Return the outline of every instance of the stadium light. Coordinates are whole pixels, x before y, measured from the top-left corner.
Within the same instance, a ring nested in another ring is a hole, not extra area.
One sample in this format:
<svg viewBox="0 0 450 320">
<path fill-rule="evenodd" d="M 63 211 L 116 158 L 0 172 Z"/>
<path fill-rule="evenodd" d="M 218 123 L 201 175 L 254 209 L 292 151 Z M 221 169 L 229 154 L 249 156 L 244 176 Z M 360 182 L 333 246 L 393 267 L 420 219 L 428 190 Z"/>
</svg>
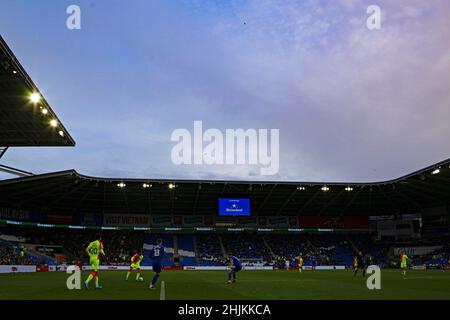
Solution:
<svg viewBox="0 0 450 320">
<path fill-rule="evenodd" d="M 303 186 L 298 186 L 297 189 L 299 191 L 303 191 L 307 189 Z"/>
<path fill-rule="evenodd" d="M 440 169 L 438 168 L 432 171 L 432 173 L 433 175 L 438 174 L 440 173 Z"/>
<path fill-rule="evenodd" d="M 176 187 L 175 184 L 171 183 L 169 183 L 168 188 L 171 190 L 175 188 Z"/>
<path fill-rule="evenodd" d="M 353 191 L 353 188 L 349 186 L 345 188 L 346 192 L 347 190 L 348 192 Z"/>
<path fill-rule="evenodd" d="M 35 104 L 39 102 L 40 102 L 41 99 L 41 95 L 39 93 L 35 92 L 30 95 L 30 101 Z"/>
<path fill-rule="evenodd" d="M 64 137 L 64 133 L 61 129 L 58 133 L 61 137 Z"/>
<path fill-rule="evenodd" d="M 57 127 L 58 123 L 57 120 L 54 119 L 50 121 L 50 125 L 53 127 Z"/>
<path fill-rule="evenodd" d="M 41 108 L 41 112 L 42 114 L 47 115 L 48 114 L 48 110 L 45 108 Z"/>
<path fill-rule="evenodd" d="M 13 74 L 17 74 L 17 71 L 15 70 L 13 70 Z"/>
<path fill-rule="evenodd" d="M 127 185 L 123 182 L 121 182 L 117 184 L 117 187 L 121 188 L 125 188 L 126 186 Z"/>
<path fill-rule="evenodd" d="M 143 183 L 143 185 L 142 185 L 144 189 L 146 189 L 152 187 L 152 185 L 151 184 Z"/>
<path fill-rule="evenodd" d="M 329 187 L 325 186 L 324 186 L 320 189 L 325 192 L 328 191 L 329 191 Z"/>
</svg>

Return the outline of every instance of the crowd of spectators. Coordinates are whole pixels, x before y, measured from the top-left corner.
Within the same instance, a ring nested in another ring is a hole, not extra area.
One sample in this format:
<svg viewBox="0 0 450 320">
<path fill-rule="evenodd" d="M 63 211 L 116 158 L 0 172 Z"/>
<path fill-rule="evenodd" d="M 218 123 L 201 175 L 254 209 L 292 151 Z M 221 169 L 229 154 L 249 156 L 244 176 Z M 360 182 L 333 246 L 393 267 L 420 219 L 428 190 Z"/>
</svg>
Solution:
<svg viewBox="0 0 450 320">
<path fill-rule="evenodd" d="M 369 235 L 321 235 L 317 234 L 299 235 L 271 235 L 249 234 L 195 235 L 195 246 L 197 262 L 202 265 L 225 265 L 225 254 L 231 253 L 248 263 L 260 263 L 261 261 L 267 265 L 282 265 L 286 260 L 295 265 L 298 256 L 302 255 L 306 266 L 313 261 L 319 265 L 328 265 L 339 264 L 352 265 L 352 259 L 357 251 L 361 251 L 378 265 L 387 266 L 399 259 L 395 257 L 388 258 L 390 248 L 394 246 L 423 246 L 440 245 L 441 247 L 428 255 L 411 257 L 411 262 L 418 264 L 424 263 L 447 264 L 450 257 L 450 238 L 435 240 L 431 239 L 400 241 L 396 242 L 376 241 Z M 32 228 L 16 228 L 13 233 L 21 242 L 31 245 L 54 246 L 62 247 L 68 263 L 76 261 L 87 263 L 88 257 L 85 250 L 89 243 L 94 240 L 97 232 L 91 230 Z M 131 257 L 136 251 L 143 248 L 145 233 L 140 231 L 128 231 L 106 230 L 102 232 L 105 255 L 102 259 L 102 265 L 128 265 Z M 15 247 L 11 244 L 3 243 L 0 247 L 0 264 L 35 264 L 32 254 L 26 254 L 20 250 L 21 244 Z"/>
<path fill-rule="evenodd" d="M 266 235 L 265 238 L 277 258 L 280 257 L 285 260 L 293 260 L 300 255 L 305 256 L 314 254 L 314 250 L 309 244 L 304 236 L 298 235 Z"/>
<path fill-rule="evenodd" d="M 372 263 L 376 264 L 382 267 L 388 266 L 388 252 L 394 241 L 376 241 L 372 235 L 366 234 L 357 234 L 355 235 L 350 235 L 349 237 L 355 246 L 357 250 L 362 252 L 366 257 L 370 259 Z"/>
<path fill-rule="evenodd" d="M 445 268 L 446 266 L 450 267 L 450 238 L 442 238 L 438 240 L 440 241 L 429 242 L 429 246 L 438 246 L 440 247 L 426 255 L 419 255 L 411 257 L 411 263 L 414 265 L 427 265 L 431 267 L 438 268 Z"/>
<path fill-rule="evenodd" d="M 75 260 L 88 262 L 88 257 L 85 251 L 90 242 L 95 240 L 96 235 L 95 231 L 64 229 L 33 229 L 24 228 L 19 231 L 20 237 L 25 239 L 25 242 L 29 244 L 53 246 L 63 246 L 67 255 L 68 262 L 77 261 Z M 101 259 L 103 265 L 127 265 L 131 256 L 138 250 L 142 250 L 144 236 L 143 232 L 131 231 L 106 231 L 101 233 L 104 246 L 105 256 Z"/>
<path fill-rule="evenodd" d="M 143 245 L 144 235 L 142 232 L 128 231 L 110 231 L 102 233 L 102 242 L 104 246 L 105 256 L 102 256 L 101 260 L 103 265 L 129 265 L 130 257 L 138 250 L 142 250 Z M 88 257 L 85 251 L 90 242 L 95 240 L 95 233 L 89 232 L 82 235 L 78 235 L 77 238 L 67 237 L 61 244 L 78 259 L 83 260 L 87 262 Z"/>
<path fill-rule="evenodd" d="M 0 245 L 0 265 L 32 265 L 36 264 L 33 260 L 28 257 L 25 253 L 23 254 L 20 253 L 20 250 L 9 245 Z"/>
<path fill-rule="evenodd" d="M 318 255 L 322 259 L 322 264 L 331 265 L 352 265 L 352 257 L 354 256 L 355 250 L 346 236 L 342 235 L 310 235 L 309 238 L 311 242 L 317 249 Z"/>
<path fill-rule="evenodd" d="M 223 242 L 226 252 L 235 255 L 243 257 L 250 260 L 262 260 L 264 261 L 271 260 L 273 257 L 264 242 L 264 240 L 261 235 L 245 234 L 227 234 L 222 236 Z"/>
<path fill-rule="evenodd" d="M 214 266 L 219 266 L 225 264 L 224 256 L 220 245 L 220 241 L 218 235 L 200 235 L 196 236 L 196 251 L 198 261 L 201 265 Z"/>
</svg>

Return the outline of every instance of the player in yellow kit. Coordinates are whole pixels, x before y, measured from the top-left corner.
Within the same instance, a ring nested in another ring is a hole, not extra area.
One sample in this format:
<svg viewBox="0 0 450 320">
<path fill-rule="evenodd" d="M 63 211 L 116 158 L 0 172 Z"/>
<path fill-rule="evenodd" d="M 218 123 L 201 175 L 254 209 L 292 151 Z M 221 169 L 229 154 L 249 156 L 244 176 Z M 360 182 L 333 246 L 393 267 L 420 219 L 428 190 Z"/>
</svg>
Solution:
<svg viewBox="0 0 450 320">
<path fill-rule="evenodd" d="M 103 288 L 99 285 L 99 271 L 100 259 L 101 255 L 105 255 L 103 248 L 103 245 L 101 241 L 101 234 L 96 234 L 96 240 L 90 243 L 86 249 L 86 253 L 90 256 L 90 263 L 92 271 L 91 272 L 87 279 L 84 283 L 87 290 L 89 287 L 89 282 L 95 277 L 95 289 L 99 289 Z"/>
<path fill-rule="evenodd" d="M 298 257 L 298 266 L 299 272 L 302 272 L 303 263 L 303 259 L 301 255 Z"/>
<path fill-rule="evenodd" d="M 138 251 L 132 256 L 131 260 L 131 264 L 126 276 L 126 280 L 128 280 L 129 277 L 132 271 L 132 270 L 136 269 L 137 271 L 136 281 L 143 281 L 143 278 L 141 278 L 141 271 L 140 264 L 143 259 L 143 255 Z"/>
<path fill-rule="evenodd" d="M 400 255 L 400 264 L 402 271 L 403 276 L 407 275 L 406 274 L 407 264 L 408 257 L 403 251 Z"/>
</svg>

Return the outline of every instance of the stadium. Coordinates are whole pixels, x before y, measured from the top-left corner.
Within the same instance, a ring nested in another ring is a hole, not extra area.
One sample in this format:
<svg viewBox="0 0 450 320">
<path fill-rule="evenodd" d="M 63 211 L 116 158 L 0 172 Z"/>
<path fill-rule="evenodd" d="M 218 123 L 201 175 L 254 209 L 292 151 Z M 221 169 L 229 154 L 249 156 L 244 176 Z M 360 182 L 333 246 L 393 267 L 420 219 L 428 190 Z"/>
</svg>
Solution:
<svg viewBox="0 0 450 320">
<path fill-rule="evenodd" d="M 15 176 L 0 181 L 0 300 L 107 300 L 111 299 L 174 300 L 415 300 L 423 299 L 450 300 L 450 158 L 390 180 L 369 182 L 259 181 L 209 179 L 164 179 L 90 176 L 71 168 L 64 171 L 35 174 L 26 170 L 0 164 L 0 172 Z M 20 148 L 75 148 L 76 142 L 2 37 L 0 38 L 0 158 Z M 100 235 L 103 251 L 98 269 L 102 290 L 89 289 L 68 287 L 68 279 L 75 266 L 84 281 L 93 271 L 86 249 Z M 154 249 L 158 247 L 158 240 L 164 245 L 165 254 L 161 259 L 162 273 L 155 281 L 155 291 L 148 288 L 154 276 Z M 369 290 L 367 281 L 371 274 L 364 274 L 370 265 L 381 269 L 381 289 Z M 243 271 L 237 273 L 236 282 L 231 282 L 230 257 L 237 257 Z M 139 256 L 139 276 L 129 265 L 135 254 Z"/>
</svg>

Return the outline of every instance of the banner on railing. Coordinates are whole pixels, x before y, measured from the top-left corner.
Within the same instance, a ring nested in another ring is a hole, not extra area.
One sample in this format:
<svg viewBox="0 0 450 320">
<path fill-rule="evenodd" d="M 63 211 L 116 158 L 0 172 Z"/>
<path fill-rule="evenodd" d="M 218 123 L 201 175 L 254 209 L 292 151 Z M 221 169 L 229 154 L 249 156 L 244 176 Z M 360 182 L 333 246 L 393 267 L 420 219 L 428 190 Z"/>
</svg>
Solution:
<svg viewBox="0 0 450 320">
<path fill-rule="evenodd" d="M 299 220 L 299 224 L 301 228 L 324 228 L 343 229 L 341 228 L 350 229 L 369 229 L 369 216 L 301 216 Z"/>
<path fill-rule="evenodd" d="M 228 270 L 227 266 L 185 266 L 184 265 L 183 270 L 202 271 L 223 271 Z M 243 270 L 273 270 L 273 266 L 245 266 L 244 265 Z"/>
<path fill-rule="evenodd" d="M 160 226 L 153 224 L 150 226 L 135 226 L 140 222 L 130 222 L 129 217 L 124 220 L 111 219 L 107 221 L 112 226 L 91 226 L 69 225 L 65 225 L 49 224 L 26 222 L 10 220 L 0 220 L 0 224 L 4 224 L 12 226 L 20 226 L 44 228 L 50 229 L 57 228 L 79 230 L 124 230 L 147 231 L 158 233 L 169 233 L 178 232 L 182 233 L 205 232 L 228 233 L 245 232 L 272 233 L 286 233 L 291 234 L 295 233 L 310 232 L 341 233 L 344 232 L 353 231 L 356 229 L 345 229 L 321 228 L 317 229 L 311 228 L 275 227 L 269 227 L 237 226 L 235 224 L 225 223 L 217 223 L 213 226 L 197 227 L 192 227 L 182 226 L 178 227 L 167 225 Z M 366 232 L 369 230 L 364 230 L 360 229 L 361 232 Z M 116 223 L 122 224 L 118 227 Z"/>
<path fill-rule="evenodd" d="M 185 226 L 201 226 L 205 225 L 204 220 L 204 216 L 184 216 L 182 220 L 183 222 L 182 224 Z"/>
<path fill-rule="evenodd" d="M 172 224 L 172 216 L 168 215 L 160 215 L 158 216 L 153 216 L 152 219 L 152 225 L 155 226 L 171 226 Z"/>
<path fill-rule="evenodd" d="M 34 265 L 0 265 L 0 273 L 23 273 L 36 272 L 36 266 Z"/>
<path fill-rule="evenodd" d="M 395 255 L 399 255 L 402 252 L 406 254 L 408 256 L 413 256 L 418 255 L 420 256 L 429 254 L 437 250 L 442 248 L 442 246 L 420 246 L 416 247 L 396 247 L 392 250 Z"/>
<path fill-rule="evenodd" d="M 104 214 L 104 218 L 103 225 L 106 226 L 132 227 L 143 227 L 150 226 L 151 224 L 150 216 L 148 215 L 121 214 Z"/>
<path fill-rule="evenodd" d="M 0 208 L 0 219 L 8 219 L 24 221 L 29 221 L 30 219 L 30 212 L 27 210 L 20 209 L 6 208 Z"/>
</svg>

